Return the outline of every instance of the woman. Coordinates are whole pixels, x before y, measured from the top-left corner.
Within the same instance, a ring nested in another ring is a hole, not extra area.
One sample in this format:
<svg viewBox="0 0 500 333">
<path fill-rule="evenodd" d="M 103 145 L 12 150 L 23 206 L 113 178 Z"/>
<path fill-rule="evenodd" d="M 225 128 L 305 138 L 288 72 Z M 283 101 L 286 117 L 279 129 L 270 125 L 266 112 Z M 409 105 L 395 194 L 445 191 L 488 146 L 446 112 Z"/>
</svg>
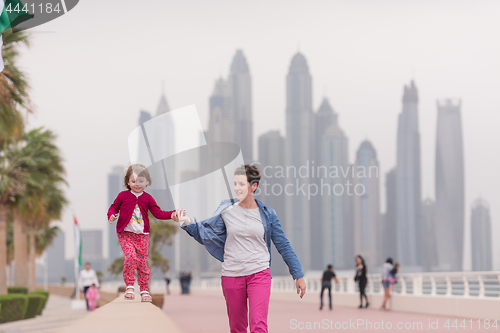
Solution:
<svg viewBox="0 0 500 333">
<path fill-rule="evenodd" d="M 389 257 L 383 265 L 382 268 L 382 282 L 384 290 L 384 298 L 380 310 L 387 310 L 386 305 L 387 302 L 390 298 L 390 283 L 388 279 L 390 273 L 393 268 L 393 259 Z"/>
<path fill-rule="evenodd" d="M 360 299 L 360 304 L 359 308 L 363 308 L 363 295 L 366 303 L 364 307 L 368 308 L 369 304 L 367 297 L 365 293 L 365 289 L 367 282 L 367 275 L 366 277 L 367 271 L 366 266 L 364 260 L 361 255 L 359 255 L 355 258 L 357 266 L 356 271 L 355 281 L 357 281 L 359 285 Z"/>
<path fill-rule="evenodd" d="M 188 234 L 204 245 L 210 254 L 223 263 L 222 270 L 221 284 L 226 302 L 230 329 L 231 333 L 246 333 L 248 324 L 251 332 L 268 332 L 267 321 L 271 284 L 270 265 L 270 247 L 272 241 L 288 266 L 290 273 L 296 281 L 297 292 L 302 299 L 306 290 L 306 285 L 300 263 L 284 234 L 275 211 L 254 198 L 254 193 L 259 183 L 261 176 L 260 170 L 254 165 L 247 164 L 237 168 L 234 174 L 234 189 L 238 202 L 232 199 L 223 201 L 211 218 L 201 222 L 191 222 L 183 208 L 178 213 L 174 218 L 175 221 L 182 221 L 181 226 Z M 247 298 L 250 306 L 247 311 Z"/>
</svg>

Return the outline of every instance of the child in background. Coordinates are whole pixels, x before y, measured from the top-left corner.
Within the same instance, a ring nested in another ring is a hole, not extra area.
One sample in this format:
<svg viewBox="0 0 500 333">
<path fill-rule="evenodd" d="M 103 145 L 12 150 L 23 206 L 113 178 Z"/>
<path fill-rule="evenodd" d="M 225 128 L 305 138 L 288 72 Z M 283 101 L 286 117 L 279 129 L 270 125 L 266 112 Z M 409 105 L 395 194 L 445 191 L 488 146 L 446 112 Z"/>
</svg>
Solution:
<svg viewBox="0 0 500 333">
<path fill-rule="evenodd" d="M 396 276 L 400 267 L 400 263 L 398 262 L 396 262 L 393 268 L 390 272 L 387 278 L 387 281 L 390 283 L 391 287 L 391 292 L 395 291 L 394 290 L 394 286 L 397 282 L 397 278 Z"/>
<path fill-rule="evenodd" d="M 108 211 L 108 219 L 111 224 L 118 218 L 116 229 L 119 242 L 124 254 L 124 263 L 123 276 L 126 287 L 125 299 L 132 300 L 135 296 L 134 291 L 135 275 L 137 270 L 138 281 L 142 302 L 153 302 L 149 292 L 149 279 L 150 271 L 147 265 L 150 226 L 147 212 L 151 212 L 154 217 L 160 220 L 168 220 L 175 216 L 175 211 L 162 211 L 151 195 L 143 190 L 152 183 L 150 175 L 146 167 L 141 164 L 132 164 L 127 170 L 124 180 L 124 185 L 129 190 L 120 192 Z"/>
<path fill-rule="evenodd" d="M 94 284 L 87 290 L 86 295 L 88 302 L 90 312 L 95 310 L 97 306 L 97 302 L 100 298 L 100 294 L 96 286 L 96 284 Z"/>
</svg>

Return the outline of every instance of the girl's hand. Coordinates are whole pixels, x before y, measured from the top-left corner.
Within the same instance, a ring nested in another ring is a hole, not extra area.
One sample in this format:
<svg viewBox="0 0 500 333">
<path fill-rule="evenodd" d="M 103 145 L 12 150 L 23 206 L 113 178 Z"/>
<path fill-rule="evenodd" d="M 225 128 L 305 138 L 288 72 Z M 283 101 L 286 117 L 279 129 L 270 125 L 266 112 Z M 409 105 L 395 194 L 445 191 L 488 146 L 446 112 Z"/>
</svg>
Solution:
<svg viewBox="0 0 500 333">
<path fill-rule="evenodd" d="M 178 214 L 177 216 L 177 212 L 176 210 L 173 214 L 172 212 L 171 219 L 176 222 L 180 222 L 179 219 Z"/>
<path fill-rule="evenodd" d="M 113 224 L 111 223 L 116 220 L 118 214 L 113 214 L 115 215 L 111 215 L 109 221 L 109 223 Z"/>
<path fill-rule="evenodd" d="M 300 291 L 300 298 L 301 298 L 305 295 L 306 289 L 306 284 L 304 279 L 303 277 L 298 279 L 297 278 L 296 283 L 297 293 L 298 295 Z"/>
</svg>

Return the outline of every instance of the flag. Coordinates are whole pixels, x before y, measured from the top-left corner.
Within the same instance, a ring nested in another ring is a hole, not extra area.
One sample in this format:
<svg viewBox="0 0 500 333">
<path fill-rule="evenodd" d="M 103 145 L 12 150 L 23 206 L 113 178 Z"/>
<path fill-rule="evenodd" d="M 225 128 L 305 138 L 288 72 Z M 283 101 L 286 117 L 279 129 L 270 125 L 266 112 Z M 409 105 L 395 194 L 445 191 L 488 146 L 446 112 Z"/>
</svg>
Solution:
<svg viewBox="0 0 500 333">
<path fill-rule="evenodd" d="M 17 25 L 25 21 L 34 17 L 34 15 L 29 13 L 27 9 L 27 5 L 23 5 L 22 1 L 16 0 L 0 0 L 0 5 L 2 9 L 0 16 L 0 33 L 10 28 L 13 28 Z M 0 53 L 0 73 L 4 68 L 4 63 L 3 58 Z M 0 35 L 0 50 L 3 45 L 3 41 Z"/>
<path fill-rule="evenodd" d="M 2 11 L 0 15 L 0 33 L 10 28 L 13 28 L 17 25 L 25 21 L 34 17 L 34 15 L 29 13 L 27 5 L 25 5 L 19 0 L 0 0 L 0 2 L 2 5 Z"/>
<path fill-rule="evenodd" d="M 74 216 L 74 222 L 75 242 L 75 268 L 79 268 L 82 264 L 82 257 L 81 259 L 82 251 L 82 241 L 80 228 L 76 218 L 76 216 Z"/>
</svg>

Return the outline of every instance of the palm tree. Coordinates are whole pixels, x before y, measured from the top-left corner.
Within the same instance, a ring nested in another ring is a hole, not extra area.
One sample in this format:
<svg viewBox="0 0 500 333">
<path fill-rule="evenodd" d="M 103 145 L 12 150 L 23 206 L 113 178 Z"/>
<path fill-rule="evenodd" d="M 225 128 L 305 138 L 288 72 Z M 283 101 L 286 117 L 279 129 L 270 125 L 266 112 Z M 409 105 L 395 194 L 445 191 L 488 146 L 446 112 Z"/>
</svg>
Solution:
<svg viewBox="0 0 500 333">
<path fill-rule="evenodd" d="M 12 140 L 16 140 L 20 138 L 22 131 L 24 122 L 23 120 L 22 111 L 29 113 L 33 111 L 28 93 L 29 89 L 29 84 L 25 74 L 17 67 L 17 61 L 19 54 L 19 46 L 23 44 L 27 46 L 30 46 L 29 35 L 25 32 L 13 32 L 11 28 L 2 32 L 3 45 L 2 52 L 2 56 L 4 60 L 4 69 L 0 74 L 0 147 L 5 148 L 5 144 L 8 144 Z"/>
<path fill-rule="evenodd" d="M 7 228 L 7 215 L 16 195 L 23 191 L 22 174 L 21 169 L 16 159 L 11 160 L 7 155 L 8 147 L 10 143 L 19 139 L 23 129 L 23 124 L 22 111 L 30 113 L 32 110 L 31 103 L 28 95 L 29 85 L 25 75 L 17 66 L 17 60 L 19 53 L 19 45 L 23 45 L 29 46 L 29 38 L 27 33 L 23 32 L 14 32 L 10 29 L 2 32 L 3 43 L 2 54 L 4 61 L 4 69 L 0 74 L 0 295 L 7 292 L 6 282 L 5 275 L 6 277 L 7 254 L 6 236 Z"/>
<path fill-rule="evenodd" d="M 0 294 L 4 294 L 7 292 L 6 279 L 2 277 L 6 277 L 7 253 L 7 219 L 11 205 L 15 202 L 15 198 L 17 194 L 22 192 L 24 188 L 22 168 L 21 168 L 18 157 L 9 151 L 0 152 L 0 278 Z"/>
<path fill-rule="evenodd" d="M 51 182 L 45 189 L 42 200 L 43 210 L 42 214 L 31 219 L 28 224 L 29 230 L 29 243 L 30 277 L 29 286 L 31 290 L 35 290 L 36 284 L 35 258 L 41 255 L 47 247 L 51 245 L 53 241 L 59 232 L 59 228 L 55 226 L 51 228 L 49 225 L 50 221 L 60 219 L 64 207 L 68 202 L 62 190 L 58 187 L 56 182 Z"/>
<path fill-rule="evenodd" d="M 63 176 L 64 170 L 59 150 L 55 143 L 55 135 L 49 130 L 38 128 L 23 135 L 23 139 L 16 144 L 14 150 L 18 150 L 21 157 L 21 167 L 24 174 L 24 180 L 25 190 L 17 195 L 13 211 L 14 219 L 14 248 L 16 285 L 28 286 L 34 289 L 35 273 L 34 267 L 36 249 L 35 238 L 36 227 L 47 226 L 52 219 L 59 219 L 66 200 L 63 192 L 58 186 L 64 182 Z M 30 255 L 32 278 L 29 279 L 27 244 L 27 234 L 29 228 L 30 234 L 30 242 L 31 246 Z"/>
</svg>

